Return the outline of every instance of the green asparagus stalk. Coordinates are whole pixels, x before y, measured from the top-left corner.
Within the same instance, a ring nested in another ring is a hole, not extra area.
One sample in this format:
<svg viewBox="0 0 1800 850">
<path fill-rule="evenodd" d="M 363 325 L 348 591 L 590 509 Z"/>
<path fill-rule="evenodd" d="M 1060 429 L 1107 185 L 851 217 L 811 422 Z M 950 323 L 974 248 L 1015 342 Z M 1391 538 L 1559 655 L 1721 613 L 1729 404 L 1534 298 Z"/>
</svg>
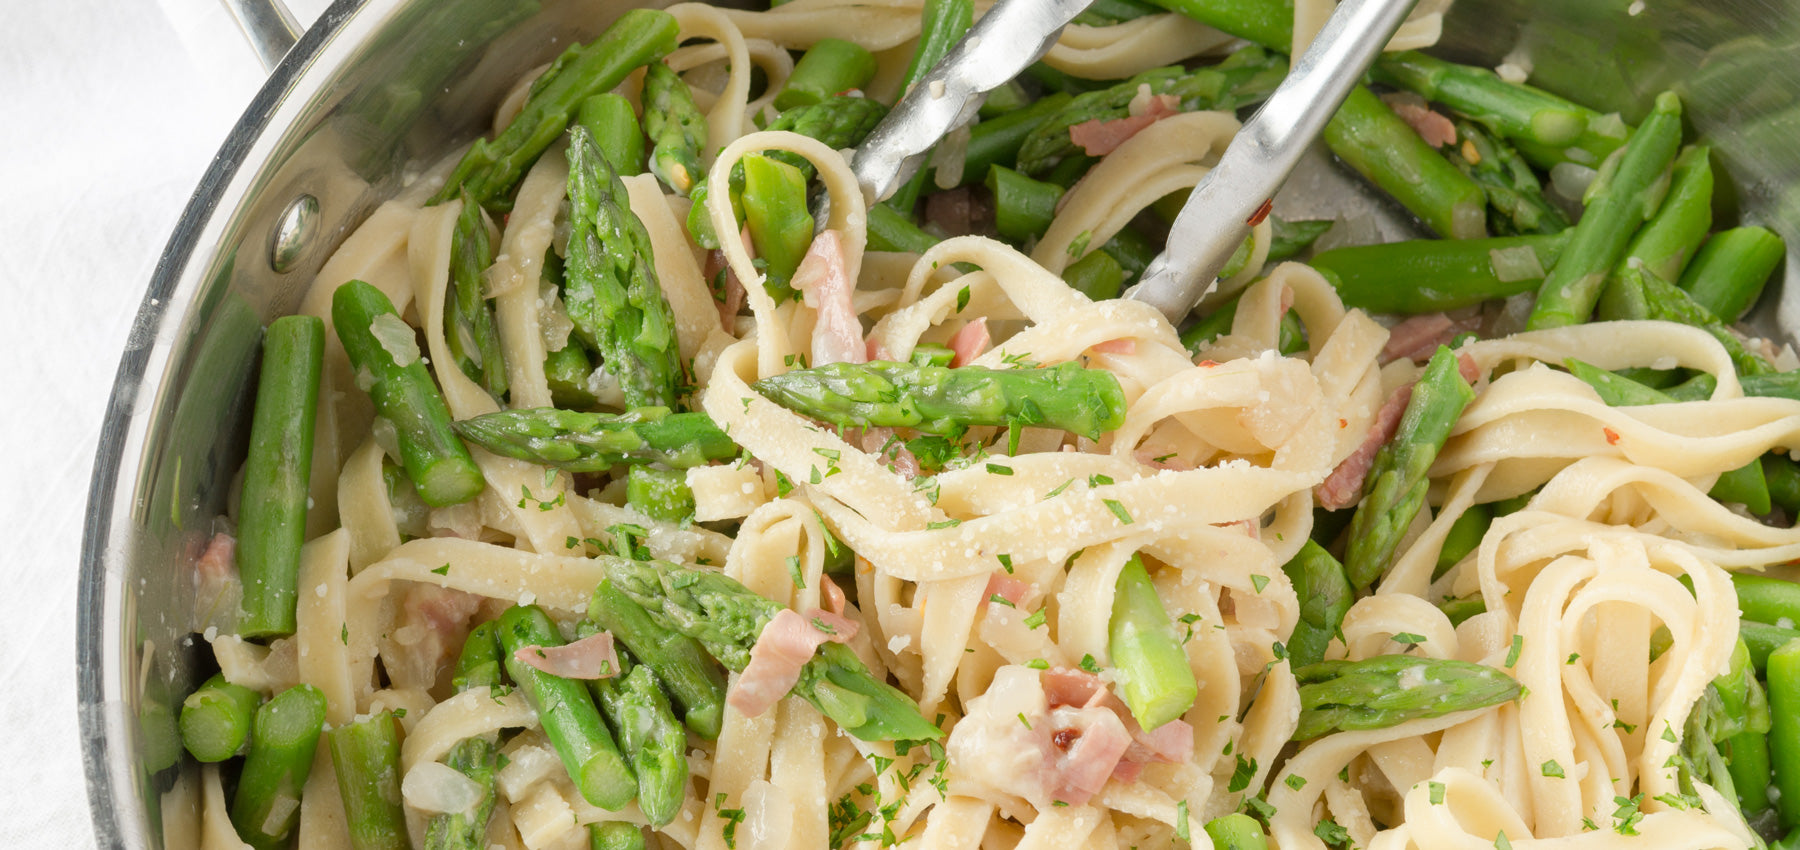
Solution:
<svg viewBox="0 0 1800 850">
<path fill-rule="evenodd" d="M 1747 620 L 1741 620 L 1739 626 L 1740 638 L 1748 649 L 1753 667 L 1760 673 L 1765 672 L 1770 654 L 1789 642 L 1800 637 L 1800 629 L 1790 628 Z"/>
<path fill-rule="evenodd" d="M 1670 185 L 1660 207 L 1631 240 L 1625 253 L 1626 259 L 1640 261 L 1647 270 L 1666 281 L 1677 280 L 1706 237 L 1712 223 L 1711 213 L 1714 181 L 1709 158 L 1711 150 L 1703 145 L 1683 150 L 1673 164 Z"/>
<path fill-rule="evenodd" d="M 368 390 L 378 415 L 395 425 L 402 463 L 423 501 L 438 508 L 471 500 L 487 485 L 483 475 L 452 428 L 449 412 L 417 350 L 412 329 L 401 320 L 386 295 L 367 283 L 353 280 L 339 287 L 333 296 L 332 316 L 335 329 L 356 372 L 373 378 Z M 291 615 L 293 604 L 290 598 L 287 607 Z"/>
<path fill-rule="evenodd" d="M 1182 332 L 1180 338 L 1184 346 L 1191 355 L 1198 355 L 1204 346 L 1231 332 L 1242 295 L 1234 296 Z M 1306 350 L 1307 344 L 1304 331 L 1296 315 L 1290 310 L 1281 319 L 1278 340 L 1278 350 L 1286 356 Z"/>
<path fill-rule="evenodd" d="M 410 847 L 407 837 L 406 819 L 401 800 L 400 733 L 397 719 L 391 711 L 382 711 L 362 720 L 331 730 L 328 737 L 351 844 L 356 850 L 405 850 Z"/>
<path fill-rule="evenodd" d="M 1017 155 L 1017 170 L 1031 176 L 1040 176 L 1066 158 L 1081 153 L 1070 136 L 1070 127 L 1090 121 L 1107 121 L 1128 117 L 1130 103 L 1146 84 L 1154 94 L 1168 94 L 1179 98 L 1182 111 L 1217 109 L 1230 111 L 1262 100 L 1279 84 L 1286 71 L 1286 58 L 1255 48 L 1244 48 L 1216 66 L 1191 71 L 1177 66 L 1148 70 L 1108 88 L 1076 96 L 1054 116 L 1041 122 L 1023 141 Z"/>
<path fill-rule="evenodd" d="M 578 122 L 593 138 L 597 147 L 610 165 L 623 177 L 643 173 L 645 158 L 645 138 L 635 113 L 629 101 L 621 95 L 609 92 L 589 97 L 582 102 L 578 114 Z M 658 62 L 650 64 L 651 68 L 667 68 Z M 648 102 L 650 98 L 647 91 L 644 99 Z"/>
<path fill-rule="evenodd" d="M 1486 505 L 1473 505 L 1454 521 L 1443 542 L 1433 573 L 1433 580 L 1439 579 L 1464 558 L 1477 549 L 1491 524 L 1493 517 L 1491 508 Z"/>
<path fill-rule="evenodd" d="M 451 273 L 453 297 L 446 301 L 444 313 L 445 337 L 452 356 L 463 373 L 478 383 L 496 400 L 503 400 L 507 391 L 507 377 L 494 313 L 483 293 L 487 268 L 493 264 L 493 254 L 486 217 L 480 205 L 465 191 L 462 196 L 463 204 L 453 232 Z"/>
<path fill-rule="evenodd" d="M 1791 628 L 1800 623 L 1800 584 L 1772 577 L 1738 573 L 1731 576 L 1738 599 L 1738 606 L 1744 619 Z"/>
<path fill-rule="evenodd" d="M 995 227 L 1002 236 L 1020 242 L 1042 236 L 1055 216 L 1057 203 L 1066 192 L 1062 187 L 1028 177 L 1004 166 L 995 165 L 990 167 L 985 183 L 994 199 Z"/>
<path fill-rule="evenodd" d="M 1265 264 L 1271 265 L 1296 257 L 1308 249 L 1322 236 L 1336 224 L 1336 220 L 1290 220 L 1271 215 L 1272 236 Z"/>
<path fill-rule="evenodd" d="M 735 456 L 739 449 L 706 414 L 697 412 L 671 414 L 666 408 L 648 407 L 617 414 L 580 412 L 551 408 L 522 409 L 501 411 L 455 422 L 456 430 L 471 442 L 497 454 L 554 466 L 573 472 L 601 472 L 618 465 L 658 463 L 683 469 Z"/>
<path fill-rule="evenodd" d="M 1382 729 L 1409 721 L 1491 706 L 1517 698 L 1522 690 L 1515 680 L 1497 668 L 1467 662 L 1409 655 L 1382 655 L 1359 661 L 1323 661 L 1294 670 L 1300 686 L 1301 716 L 1293 740 L 1304 741 L 1334 732 Z"/>
<path fill-rule="evenodd" d="M 657 62 L 648 65 L 643 92 L 645 129 L 652 141 L 651 171 L 678 194 L 685 195 L 702 176 L 700 156 L 709 134 L 705 118 L 696 105 L 686 84 L 665 64 Z"/>
<path fill-rule="evenodd" d="M 963 184 L 985 179 L 991 166 L 1014 163 L 1021 147 L 1029 136 L 1042 124 L 1055 118 L 1071 101 L 1071 95 L 1059 92 L 1044 96 L 1020 109 L 978 122 L 972 127 L 964 159 Z"/>
<path fill-rule="evenodd" d="M 1441 345 L 1417 382 L 1393 440 L 1379 451 L 1367 476 L 1364 496 L 1351 522 L 1345 565 L 1351 584 L 1359 590 L 1367 590 L 1386 569 L 1403 533 L 1423 506 L 1429 482 L 1426 474 L 1465 407 L 1474 399 L 1474 392 L 1460 374 L 1456 355 Z"/>
<path fill-rule="evenodd" d="M 813 239 L 814 220 L 807 207 L 807 180 L 798 168 L 762 155 L 748 155 L 740 160 L 745 172 L 742 201 L 745 218 L 757 255 L 764 263 L 765 285 L 772 295 L 780 297 L 792 294 L 791 281 Z"/>
<path fill-rule="evenodd" d="M 303 683 L 276 695 L 255 712 L 249 745 L 230 810 L 230 818 L 240 837 L 257 850 L 284 847 L 298 820 L 301 795 L 325 721 L 327 701 L 320 689 Z"/>
<path fill-rule="evenodd" d="M 779 111 L 815 104 L 853 89 L 860 89 L 872 79 L 876 70 L 876 60 L 868 50 L 852 42 L 834 38 L 824 38 L 815 43 L 795 65 L 784 89 L 775 96 L 774 105 Z"/>
<path fill-rule="evenodd" d="M 1785 254 L 1785 244 L 1780 236 L 1763 227 L 1741 227 L 1717 233 L 1705 242 L 1680 276 L 1679 286 L 1690 293 L 1694 300 L 1724 321 L 1735 322 L 1757 301 L 1770 275 Z"/>
<path fill-rule="evenodd" d="M 238 754 L 249 737 L 253 718 L 262 700 L 257 691 L 227 682 L 222 675 L 216 674 L 185 699 L 179 717 L 179 727 L 185 748 L 199 761 L 205 763 L 220 762 Z"/>
<path fill-rule="evenodd" d="M 955 352 L 947 346 L 934 343 L 921 343 L 916 345 L 908 362 L 921 366 L 948 368 L 955 356 Z"/>
<path fill-rule="evenodd" d="M 593 365 L 585 349 L 577 341 L 571 340 L 563 348 L 547 353 L 545 360 L 545 374 L 553 402 L 562 409 L 591 409 L 600 403 L 589 387 L 588 383 L 593 373 Z"/>
<path fill-rule="evenodd" d="M 589 621 L 613 634 L 640 662 L 654 671 L 680 709 L 686 726 L 702 739 L 715 740 L 720 732 L 726 696 L 726 679 L 717 665 L 694 639 L 657 623 L 645 609 L 619 590 L 610 578 L 597 585 L 588 610 Z"/>
<path fill-rule="evenodd" d="M 457 196 L 465 188 L 480 205 L 500 212 L 511 207 L 510 194 L 535 159 L 565 132 L 581 103 L 590 96 L 614 89 L 633 69 L 658 60 L 675 48 L 678 26 L 673 16 L 660 10 L 636 9 L 624 13 L 594 42 L 569 47 L 533 85 L 521 112 L 495 139 L 478 141 L 464 156 L 433 201 L 437 204 Z"/>
<path fill-rule="evenodd" d="M 1706 330 L 1717 339 L 1729 354 L 1740 375 L 1744 377 L 1774 374 L 1777 370 L 1765 359 L 1748 349 L 1742 340 L 1723 322 L 1697 303 L 1684 291 L 1641 268 L 1630 268 L 1620 275 L 1620 281 L 1629 286 L 1643 290 L 1649 318 L 1688 324 Z"/>
<path fill-rule="evenodd" d="M 1234 36 L 1240 37 L 1267 48 L 1285 53 L 1290 50 L 1294 20 L 1294 0 L 1149 0 L 1155 5 L 1187 16 Z"/>
<path fill-rule="evenodd" d="M 685 796 L 689 770 L 685 752 L 687 737 L 649 667 L 640 664 L 631 667 L 622 676 L 595 680 L 589 684 L 637 778 L 637 796 L 639 808 L 652 827 L 661 827 L 671 822 L 679 812 Z M 627 665 L 626 658 L 621 655 L 621 666 Z"/>
<path fill-rule="evenodd" d="M 1662 201 L 1662 186 L 1681 140 L 1681 103 L 1672 92 L 1658 96 L 1655 109 L 1628 141 L 1615 165 L 1604 170 L 1587 191 L 1587 209 L 1572 230 L 1571 244 L 1543 282 L 1527 327 L 1535 330 L 1583 323 L 1589 318 L 1606 282 L 1606 275 L 1618 265 L 1636 228 L 1655 213 Z"/>
<path fill-rule="evenodd" d="M 1074 19 L 1074 23 L 1089 26 L 1109 26 L 1133 20 L 1147 15 L 1159 13 L 1163 10 L 1143 0 L 1097 0 Z"/>
<path fill-rule="evenodd" d="M 837 95 L 818 103 L 794 108 L 781 113 L 766 129 L 770 131 L 790 131 L 816 139 L 835 150 L 858 146 L 887 113 L 888 107 L 879 101 L 859 96 Z M 687 220 L 689 233 L 701 247 L 715 251 L 721 245 L 714 231 L 705 201 L 708 190 L 706 180 L 700 179 L 689 193 L 693 202 Z M 798 168 L 809 181 L 816 170 L 807 158 L 785 151 L 766 151 L 763 156 Z M 734 200 L 740 194 L 744 179 L 744 172 L 741 165 L 732 169 L 730 177 Z M 734 206 L 741 223 L 743 216 L 741 203 Z"/>
<path fill-rule="evenodd" d="M 1297 668 L 1322 661 L 1331 640 L 1340 635 L 1342 620 L 1356 598 L 1342 564 L 1315 541 L 1308 540 L 1283 569 L 1293 586 L 1300 603 L 1300 617 L 1286 645 L 1291 665 Z"/>
<path fill-rule="evenodd" d="M 1498 131 L 1539 167 L 1546 168 L 1566 161 L 1596 167 L 1624 143 L 1623 127 L 1594 111 L 1532 87 L 1506 82 L 1487 69 L 1451 63 L 1412 50 L 1384 55 L 1371 71 L 1375 81 L 1416 92 Z"/>
<path fill-rule="evenodd" d="M 1323 130 L 1323 138 L 1337 156 L 1399 202 L 1440 236 L 1453 239 L 1469 239 L 1486 236 L 1486 195 L 1480 187 L 1423 140 L 1418 133 L 1365 86 L 1357 86 Z"/>
<path fill-rule="evenodd" d="M 304 539 L 315 417 L 324 341 L 323 323 L 315 317 L 289 316 L 272 321 L 264 340 L 264 350 L 239 509 L 240 525 L 236 557 L 244 587 L 238 629 L 244 637 L 292 634 L 294 630 L 300 550 Z"/>
<path fill-rule="evenodd" d="M 1150 731 L 1182 716 L 1198 696 L 1198 684 L 1171 618 L 1165 609 L 1140 557 L 1134 555 L 1124 566 L 1117 580 L 1109 628 L 1108 650 L 1122 697 L 1140 726 Z"/>
<path fill-rule="evenodd" d="M 1333 249 L 1316 255 L 1308 262 L 1336 286 L 1345 305 L 1375 312 L 1418 314 L 1455 309 L 1537 290 L 1547 270 L 1559 261 L 1570 237 L 1567 231 L 1558 234 L 1458 240 L 1417 240 Z"/>
<path fill-rule="evenodd" d="M 1537 175 L 1510 146 L 1489 134 L 1482 126 L 1470 121 L 1458 121 L 1455 126 L 1460 143 L 1445 149 L 1447 159 L 1482 187 L 1493 213 L 1489 221 L 1496 233 L 1503 235 L 1550 234 L 1566 230 L 1570 223 L 1563 211 L 1545 198 Z"/>
<path fill-rule="evenodd" d="M 1216 850 L 1265 850 L 1268 846 L 1267 837 L 1255 819 L 1243 813 L 1232 813 L 1211 820 L 1204 827 L 1207 834 Z"/>
<path fill-rule="evenodd" d="M 475 806 L 463 813 L 444 813 L 432 816 L 428 822 L 425 843 L 427 850 L 480 850 L 495 800 L 494 780 L 498 765 L 496 739 L 492 736 L 466 738 L 454 746 L 445 760 L 447 765 L 468 777 L 481 789 L 481 796 Z M 480 687 L 501 688 L 503 678 L 497 621 L 486 621 L 471 629 L 460 652 L 452 682 L 458 693 Z"/>
<path fill-rule="evenodd" d="M 870 207 L 868 213 L 868 249 L 876 251 L 897 251 L 923 254 L 940 240 L 916 225 L 912 220 L 885 204 L 877 204 Z"/>
<path fill-rule="evenodd" d="M 623 821 L 608 821 L 588 824 L 591 850 L 645 850 L 648 845 L 642 829 L 634 824 Z"/>
<path fill-rule="evenodd" d="M 1784 453 L 1772 452 L 1763 456 L 1763 463 L 1766 480 L 1770 489 L 1772 502 L 1779 507 L 1790 517 L 1800 516 L 1800 467 Z"/>
<path fill-rule="evenodd" d="M 1125 273 L 1117 260 L 1104 250 L 1092 251 L 1064 269 L 1062 277 L 1071 287 L 1093 300 L 1105 300 L 1118 297 L 1124 285 Z"/>
<path fill-rule="evenodd" d="M 1734 774 L 1725 756 L 1735 740 L 1752 760 L 1756 757 L 1751 739 L 1760 739 L 1766 749 L 1766 736 L 1771 726 L 1770 707 L 1763 689 L 1755 677 L 1748 649 L 1740 640 L 1734 649 L 1729 670 L 1708 684 L 1686 718 L 1676 763 L 1684 791 L 1691 793 L 1694 785 L 1701 783 L 1713 786 L 1728 798 L 1737 796 Z M 1754 777 L 1752 785 L 1766 791 L 1768 777 L 1766 773 L 1761 777 Z"/>
<path fill-rule="evenodd" d="M 657 468 L 645 466 L 631 466 L 628 472 L 626 495 L 627 504 L 654 519 L 671 524 L 683 524 L 692 520 L 695 512 L 694 493 L 687 487 L 685 474 L 682 470 Z"/>
<path fill-rule="evenodd" d="M 602 367 L 618 378 L 629 406 L 674 406 L 680 374 L 679 353 L 671 310 L 656 278 L 649 236 L 640 220 L 631 212 L 624 187 L 583 127 L 571 129 L 569 189 L 571 230 L 565 267 L 564 300 L 577 335 L 583 343 L 602 354 Z"/>
<path fill-rule="evenodd" d="M 548 647 L 564 643 L 549 617 L 537 606 L 514 606 L 498 619 L 504 667 L 511 679 L 520 686 L 538 716 L 544 732 L 583 798 L 597 807 L 616 811 L 636 797 L 637 780 L 606 726 L 586 687 L 580 682 L 551 675 L 517 659 L 517 653 L 529 646 Z"/>
<path fill-rule="evenodd" d="M 1116 378 L 1106 371 L 1085 369 L 1073 361 L 1051 368 L 993 369 L 970 366 L 945 370 L 882 360 L 863 364 L 839 363 L 782 373 L 756 382 L 753 389 L 786 408 L 835 425 L 858 427 L 907 427 L 934 434 L 959 435 L 970 426 L 1034 426 L 1068 431 L 1094 438 L 1123 424 L 1124 398 Z"/>
<path fill-rule="evenodd" d="M 1769 733 L 1769 746 L 1773 772 L 1774 796 L 1783 829 L 1800 828 L 1800 642 L 1791 641 L 1772 652 L 1767 660 L 1768 702 L 1772 721 Z"/>
<path fill-rule="evenodd" d="M 1478 592 L 1469 596 L 1452 598 L 1443 601 L 1438 607 L 1446 616 L 1453 626 L 1459 626 L 1472 617 L 1486 612 L 1485 601 Z"/>
<path fill-rule="evenodd" d="M 679 632 L 699 642 L 707 652 L 734 671 L 742 671 L 749 662 L 751 648 L 780 607 L 715 570 L 686 568 L 655 561 L 637 561 L 602 555 L 597 559 L 605 565 L 611 585 L 643 607 L 657 624 Z M 826 642 L 806 665 L 791 693 L 807 700 L 851 735 L 865 741 L 919 742 L 941 738 L 943 732 L 920 716 L 917 704 L 906 694 L 876 678 L 846 645 Z"/>
</svg>

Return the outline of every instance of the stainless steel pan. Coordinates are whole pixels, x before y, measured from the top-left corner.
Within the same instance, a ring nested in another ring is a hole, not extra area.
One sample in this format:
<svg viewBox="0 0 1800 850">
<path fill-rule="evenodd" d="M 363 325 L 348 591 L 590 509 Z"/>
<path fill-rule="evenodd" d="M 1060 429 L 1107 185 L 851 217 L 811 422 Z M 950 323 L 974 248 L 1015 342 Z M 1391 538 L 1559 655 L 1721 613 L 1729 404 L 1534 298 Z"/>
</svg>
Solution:
<svg viewBox="0 0 1800 850">
<path fill-rule="evenodd" d="M 107 847 L 161 847 L 159 792 L 171 781 L 181 752 L 173 721 L 180 699 L 191 687 L 193 562 L 223 504 L 246 438 L 251 371 L 262 324 L 294 308 L 323 260 L 360 219 L 397 188 L 405 164 L 438 155 L 475 133 L 510 81 L 573 41 L 590 38 L 630 5 L 622 0 L 339 0 L 289 49 L 280 17 L 252 17 L 248 26 L 265 56 L 282 58 L 221 149 L 168 242 L 127 342 L 104 425 L 91 485 L 81 568 L 78 687 L 89 793 L 99 843 Z M 1684 95 L 1692 128 L 1711 144 L 1729 179 L 1723 216 L 1770 225 L 1800 245 L 1800 52 L 1791 0 L 1458 0 L 1437 53 L 1487 66 L 1529 60 L 1535 82 L 1589 104 L 1638 118 L 1656 92 L 1673 87 Z M 1330 169 L 1312 169 L 1293 202 L 1319 209 L 1356 209 L 1391 233 L 1405 223 L 1382 203 L 1364 200 Z M 1800 287 L 1786 286 L 1763 302 L 1754 320 L 1790 338 L 1800 326 Z"/>
</svg>

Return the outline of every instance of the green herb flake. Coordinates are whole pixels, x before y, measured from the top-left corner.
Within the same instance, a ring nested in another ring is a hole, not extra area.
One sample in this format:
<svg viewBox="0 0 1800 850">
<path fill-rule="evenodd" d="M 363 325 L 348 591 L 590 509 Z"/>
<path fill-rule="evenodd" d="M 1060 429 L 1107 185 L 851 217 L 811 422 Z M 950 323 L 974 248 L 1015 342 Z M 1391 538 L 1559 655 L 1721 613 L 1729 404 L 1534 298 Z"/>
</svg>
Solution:
<svg viewBox="0 0 1800 850">
<path fill-rule="evenodd" d="M 1519 634 L 1515 634 L 1512 638 L 1510 649 L 1505 659 L 1503 667 L 1511 668 L 1515 666 L 1522 651 L 1524 640 L 1523 635 Z"/>
<path fill-rule="evenodd" d="M 1290 774 L 1282 780 L 1286 786 L 1293 790 L 1298 791 L 1302 789 L 1307 784 L 1307 780 L 1298 774 Z"/>
<path fill-rule="evenodd" d="M 1008 574 L 1012 574 L 1014 571 L 1013 561 L 1009 553 L 999 553 L 996 557 L 1001 566 Z"/>
<path fill-rule="evenodd" d="M 1102 501 L 1106 506 L 1119 520 L 1121 524 L 1128 525 L 1133 524 L 1133 519 L 1130 514 L 1120 501 L 1113 499 L 1106 499 Z"/>
<path fill-rule="evenodd" d="M 928 523 L 927 530 L 935 530 L 953 527 L 957 526 L 961 524 L 961 520 L 952 518 L 941 521 Z"/>
<path fill-rule="evenodd" d="M 1253 574 L 1250 578 L 1255 592 L 1259 594 L 1265 589 L 1271 579 L 1267 575 Z"/>
<path fill-rule="evenodd" d="M 1191 841 L 1191 832 L 1187 800 L 1182 800 L 1177 803 L 1176 836 L 1184 841 Z"/>
<path fill-rule="evenodd" d="M 1391 638 L 1394 642 L 1407 645 L 1417 645 L 1427 642 L 1427 638 L 1419 634 L 1407 632 L 1402 632 L 1393 635 Z"/>
<path fill-rule="evenodd" d="M 986 463 L 985 468 L 988 473 L 997 475 L 1010 476 L 1014 474 L 1014 470 L 1010 467 L 999 464 L 991 463 Z"/>
<path fill-rule="evenodd" d="M 431 573 L 442 576 L 447 576 L 450 568 L 450 563 L 446 563 L 441 566 L 430 571 Z"/>
<path fill-rule="evenodd" d="M 1046 615 L 1044 609 L 1039 609 L 1028 616 L 1024 621 L 1028 628 L 1035 629 L 1044 625 L 1046 621 Z"/>
<path fill-rule="evenodd" d="M 804 578 L 798 554 L 787 557 L 786 561 L 793 585 L 797 589 L 805 589 L 807 585 Z"/>
<path fill-rule="evenodd" d="M 1235 793 L 1247 790 L 1257 770 L 1257 760 L 1253 758 L 1246 759 L 1240 753 L 1236 758 L 1233 774 L 1228 783 L 1228 792 Z"/>
<path fill-rule="evenodd" d="M 1044 658 L 1034 658 L 1025 666 L 1038 670 L 1045 670 L 1049 668 L 1049 663 Z"/>
<path fill-rule="evenodd" d="M 1090 654 L 1084 654 L 1078 665 L 1082 670 L 1093 674 L 1098 674 L 1101 669 L 1096 659 Z"/>
<path fill-rule="evenodd" d="M 1541 775 L 1545 777 L 1556 778 L 1565 778 L 1565 772 L 1558 762 L 1554 760 L 1547 760 L 1541 766 Z"/>
<path fill-rule="evenodd" d="M 993 604 L 1003 605 L 1008 608 L 1017 608 L 1016 604 L 1002 595 L 995 593 L 990 596 L 988 601 Z"/>
<path fill-rule="evenodd" d="M 1442 782 L 1434 781 L 1428 781 L 1428 788 L 1429 800 L 1432 805 L 1439 805 L 1443 804 L 1445 796 L 1445 786 Z"/>
</svg>

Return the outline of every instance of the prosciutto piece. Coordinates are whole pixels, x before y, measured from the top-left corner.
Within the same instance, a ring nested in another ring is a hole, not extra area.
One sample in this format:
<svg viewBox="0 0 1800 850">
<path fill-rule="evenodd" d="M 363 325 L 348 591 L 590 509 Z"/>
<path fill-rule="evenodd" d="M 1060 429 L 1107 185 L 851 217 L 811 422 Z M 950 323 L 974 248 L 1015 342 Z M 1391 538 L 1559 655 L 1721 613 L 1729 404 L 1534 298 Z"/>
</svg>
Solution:
<svg viewBox="0 0 1800 850">
<path fill-rule="evenodd" d="M 731 687 L 726 699 L 732 706 L 747 715 L 756 716 L 771 708 L 794 687 L 804 666 L 813 656 L 818 647 L 828 642 L 847 643 L 857 634 L 858 624 L 842 615 L 820 609 L 811 609 L 804 613 L 784 608 L 766 625 L 752 648 L 750 661 Z"/>
<path fill-rule="evenodd" d="M 1153 95 L 1146 98 L 1141 96 L 1133 99 L 1131 113 L 1125 117 L 1103 121 L 1095 119 L 1070 126 L 1070 137 L 1072 142 L 1090 156 L 1106 156 L 1142 130 L 1161 119 L 1180 113 L 1180 100 L 1171 94 Z"/>
<path fill-rule="evenodd" d="M 948 343 L 953 352 L 951 367 L 960 367 L 968 365 L 991 347 L 991 338 L 988 330 L 986 317 L 981 317 L 966 324 L 953 335 Z"/>
<path fill-rule="evenodd" d="M 793 278 L 793 287 L 802 293 L 805 304 L 818 312 L 812 342 L 811 365 L 818 366 L 840 362 L 863 363 L 868 361 L 868 347 L 852 301 L 854 282 L 849 279 L 841 236 L 835 230 L 826 230 L 815 237 Z"/>
<path fill-rule="evenodd" d="M 621 671 L 613 636 L 608 632 L 603 631 L 564 645 L 547 647 L 535 645 L 522 646 L 513 655 L 519 661 L 549 674 L 569 679 L 592 680 L 615 677 Z"/>
</svg>

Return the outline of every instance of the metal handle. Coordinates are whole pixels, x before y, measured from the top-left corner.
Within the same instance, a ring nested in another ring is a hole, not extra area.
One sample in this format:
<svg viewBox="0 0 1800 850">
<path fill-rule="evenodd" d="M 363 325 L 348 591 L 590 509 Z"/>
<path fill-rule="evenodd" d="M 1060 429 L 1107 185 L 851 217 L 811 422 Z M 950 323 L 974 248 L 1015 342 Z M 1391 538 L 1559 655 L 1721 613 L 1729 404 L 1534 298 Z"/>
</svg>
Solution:
<svg viewBox="0 0 1800 850">
<path fill-rule="evenodd" d="M 1232 140 L 1217 166 L 1199 181 L 1172 225 L 1166 249 L 1151 262 L 1140 282 L 1125 297 L 1152 304 L 1173 322 L 1179 322 L 1214 285 L 1218 273 L 1255 223 L 1267 212 L 1267 203 L 1419 0 L 1344 0 L 1281 84 Z"/>
<path fill-rule="evenodd" d="M 266 70 L 272 70 L 296 43 L 304 30 L 282 0 L 221 0 L 239 24 L 251 47 Z"/>
<path fill-rule="evenodd" d="M 920 169 L 928 152 L 948 133 L 973 118 L 988 92 L 1004 84 L 1047 53 L 1066 24 L 1082 12 L 1093 0 L 999 0 L 939 62 L 904 96 L 857 150 L 852 166 L 870 204 L 887 198 Z"/>
</svg>

